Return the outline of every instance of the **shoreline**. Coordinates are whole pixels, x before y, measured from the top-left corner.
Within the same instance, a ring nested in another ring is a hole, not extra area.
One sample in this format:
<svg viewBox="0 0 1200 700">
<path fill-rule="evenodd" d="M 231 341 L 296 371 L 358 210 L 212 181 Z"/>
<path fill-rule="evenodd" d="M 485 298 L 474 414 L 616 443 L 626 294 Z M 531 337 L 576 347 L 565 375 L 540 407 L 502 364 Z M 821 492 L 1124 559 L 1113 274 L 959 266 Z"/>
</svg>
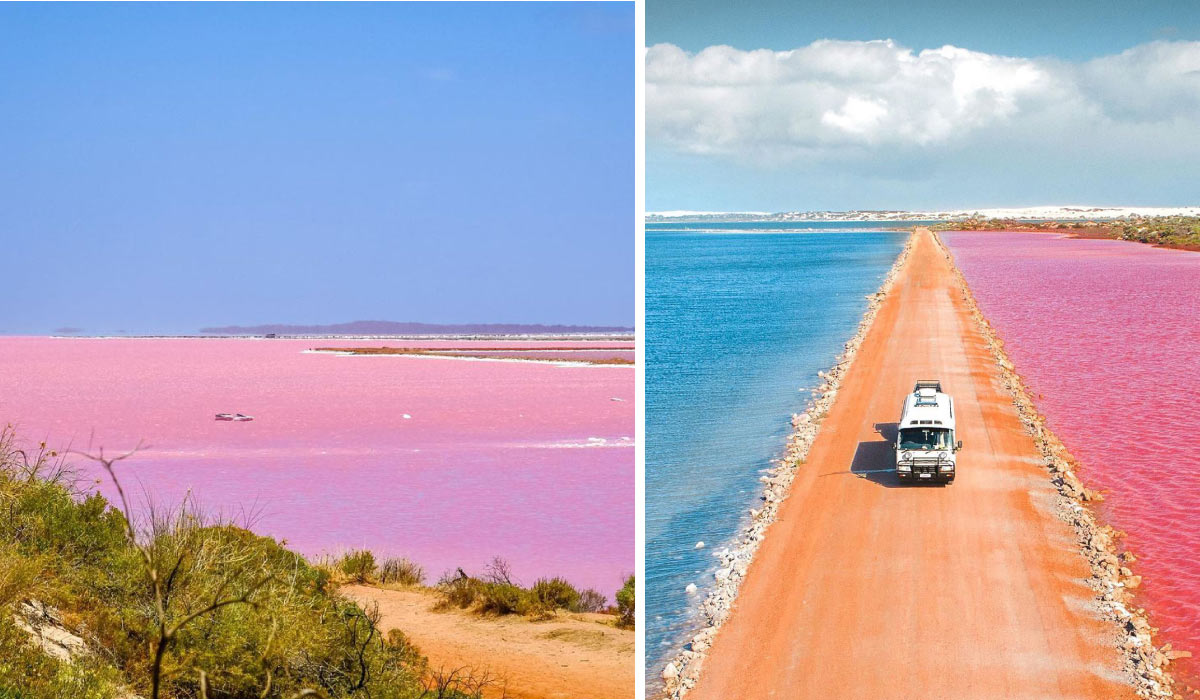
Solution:
<svg viewBox="0 0 1200 700">
<path fill-rule="evenodd" d="M 1141 576 L 1134 574 L 1131 566 L 1136 560 L 1116 543 L 1123 534 L 1099 520 L 1087 504 L 1103 500 L 1103 495 L 1086 487 L 1074 471 L 1080 464 L 1055 434 L 1046 427 L 1046 419 L 1038 411 L 1024 382 L 1003 349 L 1003 341 L 980 310 L 965 278 L 955 263 L 952 252 L 935 232 L 934 239 L 950 264 L 968 309 L 994 358 L 1004 388 L 1009 395 L 1021 421 L 1041 454 L 1050 480 L 1057 492 L 1056 514 L 1074 528 L 1079 552 L 1088 563 L 1092 576 L 1088 583 L 1096 594 L 1102 618 L 1113 624 L 1117 649 L 1140 697 L 1171 698 L 1176 694 L 1176 685 L 1167 668 L 1180 652 L 1172 650 L 1169 643 L 1160 648 L 1154 647 L 1153 636 L 1159 630 L 1150 624 L 1149 613 L 1143 608 L 1130 608 L 1135 596 L 1128 592 L 1140 586 Z"/>
<path fill-rule="evenodd" d="M 278 335 L 271 337 L 264 335 L 208 335 L 204 334 L 156 335 L 137 334 L 123 335 L 101 334 L 22 334 L 0 335 L 0 337 L 19 338 L 42 338 L 88 340 L 441 340 L 514 342 L 527 341 L 600 342 L 635 342 L 635 333 L 560 334 L 417 334 L 395 335 L 326 335 L 316 334 Z"/>
<path fill-rule="evenodd" d="M 935 233 L 948 232 L 993 233 L 1032 233 L 1061 235 L 1071 239 L 1120 241 L 1128 243 L 1148 246 L 1161 249 L 1200 252 L 1200 245 L 1190 243 L 1164 242 L 1152 242 L 1123 237 L 1113 229 L 1111 223 L 1071 226 L 1071 222 L 1049 220 L 1041 221 L 1013 222 L 1009 225 L 995 228 L 976 226 L 964 226 L 960 227 L 942 223 L 932 229 Z"/>
<path fill-rule="evenodd" d="M 595 367 L 632 368 L 636 366 L 633 362 L 591 362 L 576 360 L 537 359 L 531 358 L 489 357 L 420 353 L 364 353 L 336 350 L 330 350 L 308 349 L 300 352 L 304 354 L 320 354 L 344 357 L 377 357 L 443 359 L 466 361 L 498 362 L 546 364 L 563 367 Z"/>
<path fill-rule="evenodd" d="M 664 688 L 656 695 L 677 700 L 683 697 L 698 681 L 703 661 L 718 630 L 728 618 L 740 586 L 768 527 L 777 519 L 779 506 L 788 495 L 788 490 L 837 394 L 842 379 L 855 357 L 895 279 L 909 257 L 916 235 L 911 232 L 876 293 L 872 294 L 854 334 L 845 342 L 843 351 L 829 371 L 817 373 L 822 381 L 805 410 L 792 416 L 793 431 L 788 435 L 782 457 L 773 460 L 774 466 L 758 479 L 766 485 L 758 498 L 764 504 L 759 508 L 751 508 L 749 521 L 715 553 L 721 562 L 715 574 L 716 583 L 703 600 L 696 604 L 707 622 L 662 669 L 659 676 Z"/>
</svg>

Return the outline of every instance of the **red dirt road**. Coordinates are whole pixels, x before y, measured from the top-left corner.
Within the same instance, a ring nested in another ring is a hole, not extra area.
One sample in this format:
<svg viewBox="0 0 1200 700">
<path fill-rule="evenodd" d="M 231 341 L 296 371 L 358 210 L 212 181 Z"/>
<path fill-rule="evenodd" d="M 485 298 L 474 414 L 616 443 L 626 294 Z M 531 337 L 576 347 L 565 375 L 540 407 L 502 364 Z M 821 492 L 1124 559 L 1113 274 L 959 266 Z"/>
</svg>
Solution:
<svg viewBox="0 0 1200 700">
<path fill-rule="evenodd" d="M 1054 493 L 1030 437 L 1025 434 L 982 337 L 968 313 L 952 269 L 931 233 L 919 231 L 909 258 L 874 321 L 780 513 L 753 561 L 731 616 L 717 636 L 689 700 L 744 698 L 1105 698 L 1137 697 L 1122 675 L 1111 627 L 1092 613 L 1087 564 L 1075 546 L 1072 529 L 1053 515 Z M 948 487 L 900 485 L 891 471 L 893 441 L 902 399 L 917 379 L 939 379 L 955 400 L 958 436 L 964 443 L 956 481 Z"/>
</svg>

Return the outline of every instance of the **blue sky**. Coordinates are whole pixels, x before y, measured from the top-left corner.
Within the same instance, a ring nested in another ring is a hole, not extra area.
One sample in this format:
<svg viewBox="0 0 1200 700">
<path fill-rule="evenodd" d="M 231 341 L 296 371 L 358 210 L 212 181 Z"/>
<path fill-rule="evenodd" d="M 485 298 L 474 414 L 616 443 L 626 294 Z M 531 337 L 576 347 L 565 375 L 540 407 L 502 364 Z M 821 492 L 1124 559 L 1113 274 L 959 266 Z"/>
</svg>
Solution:
<svg viewBox="0 0 1200 700">
<path fill-rule="evenodd" d="M 1014 3 L 921 2 L 899 4 L 877 0 L 843 3 L 753 0 L 746 2 L 647 0 L 647 210 L 758 210 L 1023 206 L 1040 204 L 1189 205 L 1200 203 L 1193 183 L 1200 177 L 1200 2 L 1110 2 Z"/>
<path fill-rule="evenodd" d="M 0 8 L 0 226 L 6 265 L 1 333 L 42 333 L 69 326 L 92 332 L 192 332 L 201 326 L 262 323 L 329 323 L 360 319 L 437 322 L 511 322 L 633 325 L 634 29 L 632 3 L 26 4 L 4 3 Z"/>
<path fill-rule="evenodd" d="M 1200 39 L 1200 13 L 1189 0 L 1147 0 L 1142 2 L 1091 0 L 988 2 L 952 0 L 899 3 L 889 0 L 861 0 L 839 3 L 798 0 L 750 0 L 736 3 L 723 0 L 646 0 L 647 44 L 670 42 L 693 52 L 721 42 L 742 49 L 792 49 L 819 39 L 892 39 L 916 49 L 935 48 L 947 43 L 982 52 L 1024 56 L 1056 56 L 1069 59 L 1089 59 L 1157 39 Z"/>
</svg>

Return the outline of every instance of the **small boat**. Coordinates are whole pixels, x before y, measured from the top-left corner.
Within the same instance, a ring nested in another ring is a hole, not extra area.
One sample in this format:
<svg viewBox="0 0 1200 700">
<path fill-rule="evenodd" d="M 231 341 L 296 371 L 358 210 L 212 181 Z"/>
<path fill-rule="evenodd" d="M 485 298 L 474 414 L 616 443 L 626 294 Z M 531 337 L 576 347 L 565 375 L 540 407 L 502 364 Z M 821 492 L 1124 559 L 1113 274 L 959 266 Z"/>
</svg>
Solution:
<svg viewBox="0 0 1200 700">
<path fill-rule="evenodd" d="M 255 417 L 239 413 L 235 414 L 225 413 L 216 414 L 215 419 L 219 421 L 230 421 L 241 422 L 254 420 Z"/>
</svg>

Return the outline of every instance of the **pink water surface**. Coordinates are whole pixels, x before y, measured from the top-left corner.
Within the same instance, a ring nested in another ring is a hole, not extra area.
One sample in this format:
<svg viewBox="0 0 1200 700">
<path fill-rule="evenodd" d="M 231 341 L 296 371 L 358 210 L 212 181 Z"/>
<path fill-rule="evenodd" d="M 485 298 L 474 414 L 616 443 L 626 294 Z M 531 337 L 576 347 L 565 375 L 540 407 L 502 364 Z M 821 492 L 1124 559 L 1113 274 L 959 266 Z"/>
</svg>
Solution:
<svg viewBox="0 0 1200 700">
<path fill-rule="evenodd" d="M 1137 572 L 1144 575 L 1141 597 L 1167 639 L 1178 648 L 1200 652 L 1200 253 L 1156 248 L 1132 242 L 1072 239 L 1050 233 L 943 233 L 982 310 L 1004 340 L 1012 360 L 1029 385 L 1050 426 L 1082 464 L 1085 481 L 1108 492 L 1100 515 L 1128 535 L 1127 546 L 1138 555 Z M 1196 659 L 1181 660 L 1188 680 L 1195 686 L 1200 669 Z"/>
<path fill-rule="evenodd" d="M 207 510 L 234 516 L 244 510 L 257 512 L 254 530 L 280 538 L 310 556 L 369 546 L 378 556 L 403 555 L 422 563 L 433 578 L 455 566 L 477 571 L 495 554 L 507 559 L 523 582 L 554 574 L 611 595 L 634 566 L 634 372 L 630 367 L 576 366 L 397 356 L 350 356 L 303 352 L 328 341 L 225 339 L 84 339 L 0 337 L 0 422 L 14 422 L 22 439 L 115 453 L 144 443 L 145 449 L 119 465 L 124 484 L 140 503 L 176 504 L 189 490 Z M 240 412 L 256 416 L 252 423 L 215 422 L 219 412 Z M 335 346 L 380 346 L 380 341 L 338 341 Z M 76 458 L 91 480 L 101 477 L 97 469 Z M 102 493 L 114 494 L 106 479 L 99 479 Z M 472 342 L 452 341 L 446 347 L 472 347 Z M 426 340 L 411 343 L 423 347 L 443 344 Z M 477 341 L 475 346 L 498 347 L 494 341 Z"/>
</svg>

